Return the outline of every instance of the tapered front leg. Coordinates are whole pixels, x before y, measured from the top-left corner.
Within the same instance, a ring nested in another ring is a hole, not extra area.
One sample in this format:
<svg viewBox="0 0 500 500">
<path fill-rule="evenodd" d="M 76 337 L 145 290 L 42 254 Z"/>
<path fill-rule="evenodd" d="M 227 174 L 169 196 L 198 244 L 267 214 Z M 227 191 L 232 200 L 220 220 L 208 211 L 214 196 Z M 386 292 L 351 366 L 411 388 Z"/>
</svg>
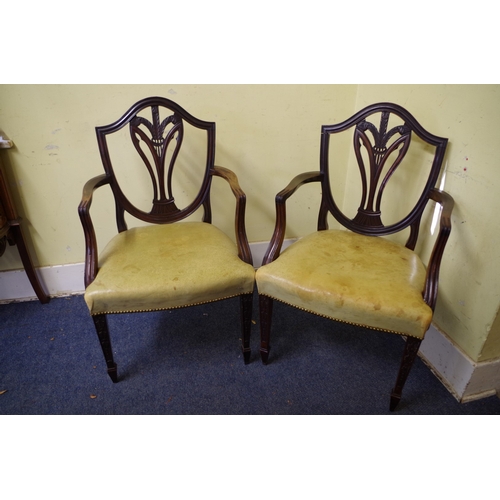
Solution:
<svg viewBox="0 0 500 500">
<path fill-rule="evenodd" d="M 422 340 L 411 337 L 407 337 L 404 351 L 396 383 L 391 395 L 390 411 L 394 411 L 401 399 L 403 387 L 415 360 Z"/>
<path fill-rule="evenodd" d="M 261 344 L 260 349 L 261 359 L 264 364 L 267 364 L 270 350 L 270 333 L 272 316 L 273 304 L 273 299 L 269 297 L 261 295 L 259 298 L 260 320 Z"/>
<path fill-rule="evenodd" d="M 107 369 L 108 374 L 113 382 L 116 383 L 118 382 L 117 373 L 117 366 L 115 362 L 114 362 L 110 337 L 107 322 L 106 315 L 102 314 L 103 315 L 98 315 L 92 316 L 101 347 L 106 361 Z"/>
<path fill-rule="evenodd" d="M 245 365 L 250 362 L 251 351 L 250 344 L 251 324 L 252 316 L 253 294 L 246 294 L 240 296 L 240 307 L 241 325 L 242 333 L 241 346 Z"/>
</svg>

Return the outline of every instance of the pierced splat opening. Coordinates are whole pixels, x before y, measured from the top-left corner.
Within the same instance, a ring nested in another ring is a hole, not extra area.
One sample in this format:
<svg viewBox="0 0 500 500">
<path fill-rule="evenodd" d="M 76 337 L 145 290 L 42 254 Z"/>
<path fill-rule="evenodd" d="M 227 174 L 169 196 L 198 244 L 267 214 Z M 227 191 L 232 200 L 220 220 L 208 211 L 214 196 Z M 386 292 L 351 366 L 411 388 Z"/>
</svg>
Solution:
<svg viewBox="0 0 500 500">
<path fill-rule="evenodd" d="M 184 131 L 182 119 L 174 113 L 160 121 L 158 106 L 151 106 L 152 122 L 141 116 L 134 117 L 130 123 L 130 132 L 133 143 L 144 163 L 151 178 L 154 196 L 151 214 L 170 214 L 178 211 L 172 191 L 172 175 L 174 166 L 182 144 Z"/>
<path fill-rule="evenodd" d="M 341 224 L 361 232 L 366 228 L 373 232 L 380 230 L 380 234 L 395 234 L 390 230 L 385 229 L 398 225 L 398 232 L 408 225 L 404 221 L 411 217 L 421 201 L 434 168 L 436 148 L 417 132 L 411 117 L 405 118 L 388 110 L 371 112 L 350 123 L 326 127 L 325 141 L 329 144 L 325 150 L 327 157 L 323 159 L 323 167 L 327 170 L 331 193 L 337 207 L 337 212 L 332 214 Z M 406 241 L 407 235 L 402 233 L 394 237 L 402 242 Z"/>
<path fill-rule="evenodd" d="M 358 212 L 354 219 L 356 223 L 369 226 L 383 226 L 381 218 L 381 201 L 383 193 L 388 181 L 401 163 L 407 152 L 411 141 L 411 130 L 405 125 L 395 126 L 388 131 L 389 113 L 384 111 L 381 115 L 380 124 L 378 128 L 371 122 L 364 120 L 356 126 L 354 134 L 354 149 L 361 177 L 362 189 L 362 197 Z M 367 159 L 363 158 L 360 148 L 364 148 Z"/>
<path fill-rule="evenodd" d="M 209 207 L 207 196 L 210 180 L 209 172 L 213 165 L 213 153 L 215 141 L 215 123 L 198 120 L 170 101 L 159 98 L 150 98 L 137 104 L 119 120 L 110 125 L 96 128 L 102 157 L 106 172 L 114 179 L 112 185 L 117 203 L 117 220 L 122 220 L 125 214 L 127 226 L 131 217 L 150 223 L 168 223 L 192 217 L 193 220 L 201 220 Z M 119 226 L 123 231 L 124 223 L 120 222 Z"/>
</svg>

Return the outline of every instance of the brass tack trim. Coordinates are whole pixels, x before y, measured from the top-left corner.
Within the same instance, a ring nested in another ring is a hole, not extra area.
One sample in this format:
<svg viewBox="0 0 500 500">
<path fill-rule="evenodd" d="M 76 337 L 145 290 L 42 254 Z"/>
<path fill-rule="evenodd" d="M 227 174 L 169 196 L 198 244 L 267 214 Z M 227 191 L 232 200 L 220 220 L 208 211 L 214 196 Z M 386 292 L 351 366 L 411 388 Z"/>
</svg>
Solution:
<svg viewBox="0 0 500 500">
<path fill-rule="evenodd" d="M 155 312 L 169 310 L 180 309 L 195 306 L 206 304 L 237 297 L 245 294 L 237 294 L 215 299 L 180 306 L 176 306 L 159 308 L 146 309 L 126 311 L 108 311 L 96 313 L 91 313 L 91 316 L 96 316 L 110 314 L 123 314 L 136 313 Z"/>
<path fill-rule="evenodd" d="M 422 340 L 424 337 L 418 337 L 407 333 L 375 327 L 358 323 L 351 322 L 344 320 L 339 319 L 334 317 L 312 311 L 302 307 L 291 304 L 281 299 L 276 298 L 265 294 L 259 294 L 269 298 L 277 301 L 305 312 L 321 317 L 342 323 L 347 324 L 354 326 L 365 328 L 372 330 L 395 334 L 402 336 L 409 336 L 418 339 Z"/>
</svg>

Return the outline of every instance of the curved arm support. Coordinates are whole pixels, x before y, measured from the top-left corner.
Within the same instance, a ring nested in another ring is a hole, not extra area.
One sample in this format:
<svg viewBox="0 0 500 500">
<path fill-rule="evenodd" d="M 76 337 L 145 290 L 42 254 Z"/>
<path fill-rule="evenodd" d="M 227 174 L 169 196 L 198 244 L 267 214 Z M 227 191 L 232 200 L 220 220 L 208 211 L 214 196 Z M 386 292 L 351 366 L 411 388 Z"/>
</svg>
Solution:
<svg viewBox="0 0 500 500">
<path fill-rule="evenodd" d="M 297 189 L 305 184 L 313 182 L 321 182 L 323 179 L 323 174 L 316 171 L 301 173 L 293 178 L 291 182 L 281 191 L 277 194 L 275 199 L 276 209 L 276 222 L 274 232 L 271 240 L 261 265 L 265 265 L 273 261 L 279 256 L 285 235 L 286 227 L 286 201 Z"/>
<path fill-rule="evenodd" d="M 238 250 L 238 255 L 243 261 L 253 265 L 253 260 L 246 233 L 245 222 L 246 196 L 239 184 L 236 174 L 230 170 L 226 168 L 218 166 L 214 166 L 211 173 L 226 180 L 229 184 L 236 199 L 235 226 L 235 233 Z"/>
<path fill-rule="evenodd" d="M 445 192 L 433 188 L 430 193 L 430 198 L 438 203 L 442 206 L 442 210 L 440 220 L 440 230 L 434 245 L 432 253 L 428 264 L 427 271 L 425 288 L 423 296 L 426 303 L 434 310 L 436 304 L 438 289 L 439 274 L 441 261 L 446 244 L 451 231 L 451 215 L 454 204 L 453 198 Z"/>
<path fill-rule="evenodd" d="M 90 215 L 90 208 L 92 203 L 93 193 L 97 188 L 110 183 L 110 180 L 105 173 L 89 180 L 84 186 L 83 191 L 82 198 L 78 208 L 78 211 L 83 228 L 86 248 L 85 253 L 85 268 L 84 279 L 85 287 L 89 286 L 94 281 L 98 268 L 98 256 L 97 241 L 92 221 Z"/>
</svg>

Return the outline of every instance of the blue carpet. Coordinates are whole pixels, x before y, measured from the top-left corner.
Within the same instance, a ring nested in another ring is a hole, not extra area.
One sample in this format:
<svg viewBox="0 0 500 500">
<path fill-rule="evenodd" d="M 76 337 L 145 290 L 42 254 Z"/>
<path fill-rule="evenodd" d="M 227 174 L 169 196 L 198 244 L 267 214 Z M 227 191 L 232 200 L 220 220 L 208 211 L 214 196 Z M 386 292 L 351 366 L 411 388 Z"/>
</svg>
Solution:
<svg viewBox="0 0 500 500">
<path fill-rule="evenodd" d="M 239 346 L 239 299 L 233 299 L 195 307 L 170 311 L 109 316 L 109 326 L 118 369 L 119 383 L 113 384 L 107 375 L 104 361 L 91 318 L 81 296 L 53 299 L 46 306 L 35 301 L 0 305 L 0 393 L 0 415 L 111 415 L 171 414 L 179 415 L 388 415 L 389 395 L 395 381 L 404 343 L 400 337 L 339 324 L 276 303 L 274 310 L 270 362 L 266 367 L 259 361 L 258 302 L 254 299 L 254 317 L 251 364 L 244 366 Z M 396 414 L 413 415 L 500 415 L 500 399 L 495 396 L 464 404 L 459 404 L 418 358 L 411 372 Z"/>
</svg>

